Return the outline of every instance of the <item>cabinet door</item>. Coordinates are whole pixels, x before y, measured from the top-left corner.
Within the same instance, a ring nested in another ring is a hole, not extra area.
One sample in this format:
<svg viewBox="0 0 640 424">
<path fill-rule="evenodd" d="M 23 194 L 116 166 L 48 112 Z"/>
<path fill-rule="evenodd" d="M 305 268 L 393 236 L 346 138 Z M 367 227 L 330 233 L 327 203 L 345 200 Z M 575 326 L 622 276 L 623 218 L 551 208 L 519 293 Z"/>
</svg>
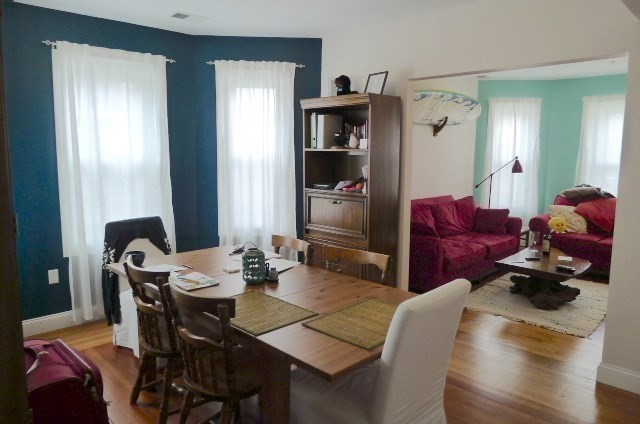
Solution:
<svg viewBox="0 0 640 424">
<path fill-rule="evenodd" d="M 307 193 L 306 196 L 307 215 L 306 220 L 306 229 L 346 236 L 361 240 L 366 238 L 367 230 L 366 226 L 367 220 L 367 201 L 366 197 L 354 197 L 350 198 L 345 196 L 327 195 L 319 193 Z"/>
</svg>

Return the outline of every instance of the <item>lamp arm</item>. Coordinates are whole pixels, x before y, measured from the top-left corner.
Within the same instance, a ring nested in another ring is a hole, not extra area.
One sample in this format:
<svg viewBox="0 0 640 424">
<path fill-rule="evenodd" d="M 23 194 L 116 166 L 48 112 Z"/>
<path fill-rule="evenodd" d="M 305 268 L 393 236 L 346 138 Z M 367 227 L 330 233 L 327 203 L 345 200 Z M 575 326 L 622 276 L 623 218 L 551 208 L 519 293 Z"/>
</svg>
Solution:
<svg viewBox="0 0 640 424">
<path fill-rule="evenodd" d="M 518 155 L 511 160 L 506 163 L 502 166 L 496 170 L 494 171 L 481 181 L 474 186 L 474 188 L 477 188 L 488 179 L 490 178 L 499 171 L 505 167 L 512 162 L 513 162 L 518 159 Z"/>
</svg>

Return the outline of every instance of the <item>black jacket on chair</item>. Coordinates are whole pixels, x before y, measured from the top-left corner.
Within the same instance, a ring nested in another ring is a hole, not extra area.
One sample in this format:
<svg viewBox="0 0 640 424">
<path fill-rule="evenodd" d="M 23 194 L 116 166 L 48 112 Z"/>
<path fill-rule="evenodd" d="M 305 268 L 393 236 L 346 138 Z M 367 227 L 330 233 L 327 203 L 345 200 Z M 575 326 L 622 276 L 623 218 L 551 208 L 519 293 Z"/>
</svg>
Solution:
<svg viewBox="0 0 640 424">
<path fill-rule="evenodd" d="M 155 246 L 166 254 L 171 254 L 171 248 L 161 218 L 156 216 L 110 222 L 105 225 L 105 231 L 102 272 L 102 290 L 105 315 L 109 324 L 121 322 L 121 316 L 118 283 L 118 276 L 107 269 L 107 265 L 119 261 L 129 243 L 136 239 L 148 239 Z"/>
</svg>

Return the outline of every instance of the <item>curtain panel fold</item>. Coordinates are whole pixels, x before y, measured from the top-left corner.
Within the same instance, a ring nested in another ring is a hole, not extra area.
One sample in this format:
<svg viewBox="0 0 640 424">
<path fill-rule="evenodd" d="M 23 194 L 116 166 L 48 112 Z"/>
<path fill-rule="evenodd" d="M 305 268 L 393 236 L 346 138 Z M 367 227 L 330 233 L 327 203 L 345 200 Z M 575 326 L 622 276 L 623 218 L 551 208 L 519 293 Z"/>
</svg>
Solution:
<svg viewBox="0 0 640 424">
<path fill-rule="evenodd" d="M 56 145 L 63 255 L 69 258 L 69 279 L 74 320 L 90 320 L 102 315 L 101 272 L 105 224 L 110 221 L 156 215 L 162 217 L 171 245 L 175 246 L 175 231 L 171 192 L 166 94 L 166 64 L 164 56 L 136 53 L 57 41 L 52 57 Z"/>
<path fill-rule="evenodd" d="M 279 62 L 215 61 L 217 147 L 218 205 L 218 226 L 221 245 L 233 245 L 251 241 L 263 249 L 270 248 L 272 233 L 296 237 L 295 192 L 294 123 L 294 85 L 295 63 Z"/>
<path fill-rule="evenodd" d="M 489 115 L 486 156 L 485 163 L 485 175 L 489 174 L 517 156 L 524 170 L 523 174 L 513 174 L 507 169 L 495 174 L 493 178 L 492 197 L 492 208 L 506 208 L 510 209 L 510 215 L 522 218 L 523 223 L 528 223 L 529 219 L 537 214 L 538 208 L 538 185 L 539 141 L 542 98 L 489 98 Z"/>
<path fill-rule="evenodd" d="M 576 166 L 575 185 L 586 184 L 598 187 L 613 194 L 617 195 L 621 154 L 625 106 L 625 95 L 612 95 L 608 96 L 588 96 L 583 98 L 583 111 L 580 142 Z"/>
</svg>

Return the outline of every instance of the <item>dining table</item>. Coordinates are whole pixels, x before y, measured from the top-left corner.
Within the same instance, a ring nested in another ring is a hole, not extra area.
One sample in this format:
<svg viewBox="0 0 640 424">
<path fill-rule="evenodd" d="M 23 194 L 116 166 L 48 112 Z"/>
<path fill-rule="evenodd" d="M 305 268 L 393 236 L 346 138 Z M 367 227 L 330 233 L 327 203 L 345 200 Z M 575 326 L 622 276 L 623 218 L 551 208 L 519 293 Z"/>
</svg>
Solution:
<svg viewBox="0 0 640 424">
<path fill-rule="evenodd" d="M 263 388 L 259 395 L 263 423 L 284 424 L 289 423 L 290 405 L 290 378 L 292 366 L 297 366 L 328 381 L 334 381 L 379 358 L 384 344 L 371 348 L 363 348 L 303 325 L 317 318 L 327 316 L 370 299 L 374 299 L 395 306 L 416 295 L 400 289 L 312 266 L 300 264 L 279 273 L 277 282 L 267 282 L 259 284 L 246 284 L 240 272 L 226 273 L 225 269 L 238 268 L 240 256 L 232 256 L 233 246 L 222 246 L 173 254 L 146 260 L 143 266 L 166 264 L 186 267 L 182 273 L 196 271 L 219 280 L 219 285 L 188 291 L 190 295 L 208 298 L 233 297 L 249 292 L 258 292 L 315 313 L 313 317 L 291 323 L 258 335 L 254 335 L 240 328 L 233 328 L 240 341 L 256 350 L 263 362 L 264 376 Z M 122 264 L 109 264 L 109 270 L 125 276 Z"/>
</svg>

